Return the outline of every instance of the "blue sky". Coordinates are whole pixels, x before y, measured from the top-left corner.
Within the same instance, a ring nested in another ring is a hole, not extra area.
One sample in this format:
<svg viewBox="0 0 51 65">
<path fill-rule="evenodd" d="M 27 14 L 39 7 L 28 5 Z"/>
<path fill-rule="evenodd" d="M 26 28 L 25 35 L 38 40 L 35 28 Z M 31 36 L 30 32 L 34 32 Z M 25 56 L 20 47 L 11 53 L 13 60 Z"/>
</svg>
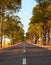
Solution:
<svg viewBox="0 0 51 65">
<path fill-rule="evenodd" d="M 25 34 L 27 32 L 29 20 L 31 18 L 32 14 L 32 10 L 36 3 L 35 0 L 22 0 L 22 8 L 20 12 L 17 14 L 20 16 L 22 23 L 24 26 Z"/>
</svg>

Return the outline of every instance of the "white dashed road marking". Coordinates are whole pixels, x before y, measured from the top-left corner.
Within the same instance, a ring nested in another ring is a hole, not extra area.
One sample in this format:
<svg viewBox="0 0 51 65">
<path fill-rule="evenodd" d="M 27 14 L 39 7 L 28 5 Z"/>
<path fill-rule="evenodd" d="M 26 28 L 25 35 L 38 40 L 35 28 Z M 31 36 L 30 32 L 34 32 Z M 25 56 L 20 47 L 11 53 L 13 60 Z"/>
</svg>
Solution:
<svg viewBox="0 0 51 65">
<path fill-rule="evenodd" d="M 24 51 L 25 52 L 26 52 L 25 48 Z"/>
<path fill-rule="evenodd" d="M 22 64 L 24 65 L 28 64 L 26 62 L 26 58 L 23 58 Z"/>
</svg>

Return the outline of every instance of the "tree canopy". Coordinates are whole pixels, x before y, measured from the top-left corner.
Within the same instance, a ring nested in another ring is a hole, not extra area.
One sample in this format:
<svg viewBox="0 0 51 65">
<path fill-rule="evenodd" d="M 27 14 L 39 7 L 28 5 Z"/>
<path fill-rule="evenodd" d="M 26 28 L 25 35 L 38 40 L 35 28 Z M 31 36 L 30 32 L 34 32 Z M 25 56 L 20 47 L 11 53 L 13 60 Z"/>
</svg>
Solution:
<svg viewBox="0 0 51 65">
<path fill-rule="evenodd" d="M 50 37 L 50 34 L 49 33 L 50 33 L 50 28 L 51 28 L 51 1 L 50 0 L 36 0 L 39 3 L 33 8 L 33 11 L 32 11 L 32 17 L 30 18 L 30 25 L 29 25 L 29 29 L 28 30 L 29 32 L 28 33 L 30 33 L 30 30 L 31 30 L 31 34 L 33 30 L 35 31 L 33 33 L 37 33 L 33 35 L 37 37 L 37 34 L 39 38 L 40 36 L 43 37 L 43 42 L 44 42 L 44 44 L 46 44 L 46 39 L 47 37 L 46 37 L 48 35 L 48 41 Z M 32 30 L 32 27 L 35 28 Z M 30 26 L 33 25 L 33 26 Z M 50 8 L 48 9 L 48 8 Z M 50 2 L 49 1 L 50 1 Z M 30 34 L 29 34 L 30 35 Z M 49 43 L 49 42 L 48 43 Z"/>
</svg>

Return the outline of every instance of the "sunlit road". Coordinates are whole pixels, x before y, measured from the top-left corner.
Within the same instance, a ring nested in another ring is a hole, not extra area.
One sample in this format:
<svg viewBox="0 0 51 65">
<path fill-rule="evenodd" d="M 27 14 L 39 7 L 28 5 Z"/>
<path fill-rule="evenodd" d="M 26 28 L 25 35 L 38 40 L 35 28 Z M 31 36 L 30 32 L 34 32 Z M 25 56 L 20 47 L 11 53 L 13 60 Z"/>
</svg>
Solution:
<svg viewBox="0 0 51 65">
<path fill-rule="evenodd" d="M 20 45 L 12 47 L 6 49 L 0 50 L 0 65 L 51 65 L 51 51 L 50 51 L 46 49 L 41 48 L 36 46 L 32 46 L 24 42 L 20 44 Z"/>
</svg>

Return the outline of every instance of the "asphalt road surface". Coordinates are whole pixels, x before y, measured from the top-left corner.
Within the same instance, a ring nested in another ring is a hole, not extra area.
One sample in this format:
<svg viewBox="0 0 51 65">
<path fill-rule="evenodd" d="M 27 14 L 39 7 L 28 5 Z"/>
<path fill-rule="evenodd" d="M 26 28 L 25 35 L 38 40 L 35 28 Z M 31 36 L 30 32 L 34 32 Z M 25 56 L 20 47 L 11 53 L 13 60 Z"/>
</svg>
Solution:
<svg viewBox="0 0 51 65">
<path fill-rule="evenodd" d="M 51 51 L 48 50 L 40 47 L 29 45 L 28 43 L 24 42 L 23 41 L 20 45 L 11 47 L 9 48 L 3 49 L 1 50 L 0 48 L 0 65 L 51 65 Z"/>
</svg>

